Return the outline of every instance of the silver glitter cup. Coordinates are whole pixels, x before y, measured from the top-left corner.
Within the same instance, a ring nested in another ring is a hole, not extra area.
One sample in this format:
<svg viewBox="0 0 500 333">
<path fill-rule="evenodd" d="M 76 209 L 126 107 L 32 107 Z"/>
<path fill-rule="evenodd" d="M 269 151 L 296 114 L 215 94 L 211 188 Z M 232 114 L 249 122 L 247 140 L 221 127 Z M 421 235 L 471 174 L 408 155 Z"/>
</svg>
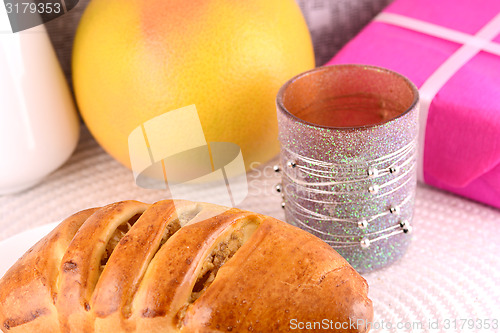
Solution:
<svg viewBox="0 0 500 333">
<path fill-rule="evenodd" d="M 371 66 L 357 65 L 337 65 L 317 68 L 294 77 L 281 88 L 277 97 L 282 182 L 277 189 L 283 192 L 285 213 L 288 222 L 314 234 L 332 246 L 359 272 L 366 272 L 389 265 L 401 257 L 409 246 L 416 185 L 416 165 L 418 122 L 418 90 L 408 79 L 390 70 Z"/>
</svg>

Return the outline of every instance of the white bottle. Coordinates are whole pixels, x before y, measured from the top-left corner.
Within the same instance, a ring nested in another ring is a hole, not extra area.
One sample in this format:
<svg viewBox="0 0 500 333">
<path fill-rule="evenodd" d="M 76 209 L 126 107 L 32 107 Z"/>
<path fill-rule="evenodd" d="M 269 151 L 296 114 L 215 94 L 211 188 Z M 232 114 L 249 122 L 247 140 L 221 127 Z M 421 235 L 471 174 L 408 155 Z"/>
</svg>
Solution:
<svg viewBox="0 0 500 333">
<path fill-rule="evenodd" d="M 73 100 L 63 73 L 44 26 L 40 25 L 17 33 L 12 33 L 5 6 L 0 2 L 0 195 L 24 190 L 36 184 L 66 161 L 75 149 L 79 135 L 79 121 Z"/>
</svg>

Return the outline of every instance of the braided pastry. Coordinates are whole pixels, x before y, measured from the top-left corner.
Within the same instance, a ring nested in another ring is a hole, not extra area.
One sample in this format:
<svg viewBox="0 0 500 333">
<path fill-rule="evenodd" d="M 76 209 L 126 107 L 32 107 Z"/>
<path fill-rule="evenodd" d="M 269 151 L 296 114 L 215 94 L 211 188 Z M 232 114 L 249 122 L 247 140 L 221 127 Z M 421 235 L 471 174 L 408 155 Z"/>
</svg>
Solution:
<svg viewBox="0 0 500 333">
<path fill-rule="evenodd" d="M 325 243 L 305 231 L 264 215 L 209 204 L 167 200 L 150 205 L 135 201 L 126 201 L 80 212 L 68 218 L 29 250 L 0 280 L 0 328 L 5 332 L 114 332 L 276 332 L 289 331 L 292 323 L 301 328 L 308 323 L 320 322 L 334 331 L 334 323 L 371 322 L 373 314 L 372 304 L 367 296 L 368 284 L 344 259 Z M 344 325 L 345 332 L 367 332 L 366 325 Z"/>
</svg>

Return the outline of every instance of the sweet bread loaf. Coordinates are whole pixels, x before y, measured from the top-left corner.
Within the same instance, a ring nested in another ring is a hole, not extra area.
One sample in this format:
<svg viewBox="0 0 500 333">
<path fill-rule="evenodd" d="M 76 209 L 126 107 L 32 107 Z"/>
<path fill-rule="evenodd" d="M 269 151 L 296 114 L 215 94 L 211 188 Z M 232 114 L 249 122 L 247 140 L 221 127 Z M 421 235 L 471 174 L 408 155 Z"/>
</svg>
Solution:
<svg viewBox="0 0 500 333">
<path fill-rule="evenodd" d="M 309 233 L 270 217 L 246 211 L 202 203 L 166 200 L 150 205 L 135 201 L 126 201 L 80 212 L 68 218 L 28 251 L 0 280 L 0 327 L 3 332 L 113 332 L 285 332 L 297 327 L 317 331 L 319 322 L 323 331 L 337 331 L 342 323 L 345 332 L 366 332 L 369 328 L 362 324 L 372 322 L 372 304 L 367 296 L 368 284 L 349 264 L 328 245 Z M 358 325 L 345 325 L 354 322 Z"/>
</svg>

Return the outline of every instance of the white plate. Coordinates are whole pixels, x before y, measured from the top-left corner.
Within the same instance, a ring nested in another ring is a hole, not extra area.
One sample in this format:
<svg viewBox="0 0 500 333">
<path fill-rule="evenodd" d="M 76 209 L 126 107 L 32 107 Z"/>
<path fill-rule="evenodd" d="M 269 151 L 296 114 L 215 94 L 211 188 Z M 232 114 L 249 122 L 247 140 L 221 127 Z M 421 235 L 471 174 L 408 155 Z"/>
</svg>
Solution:
<svg viewBox="0 0 500 333">
<path fill-rule="evenodd" d="M 41 239 L 53 230 L 59 223 L 52 223 L 37 228 L 25 231 L 3 241 L 0 241 L 0 277 L 2 277 L 9 268 L 28 250 Z"/>
</svg>

